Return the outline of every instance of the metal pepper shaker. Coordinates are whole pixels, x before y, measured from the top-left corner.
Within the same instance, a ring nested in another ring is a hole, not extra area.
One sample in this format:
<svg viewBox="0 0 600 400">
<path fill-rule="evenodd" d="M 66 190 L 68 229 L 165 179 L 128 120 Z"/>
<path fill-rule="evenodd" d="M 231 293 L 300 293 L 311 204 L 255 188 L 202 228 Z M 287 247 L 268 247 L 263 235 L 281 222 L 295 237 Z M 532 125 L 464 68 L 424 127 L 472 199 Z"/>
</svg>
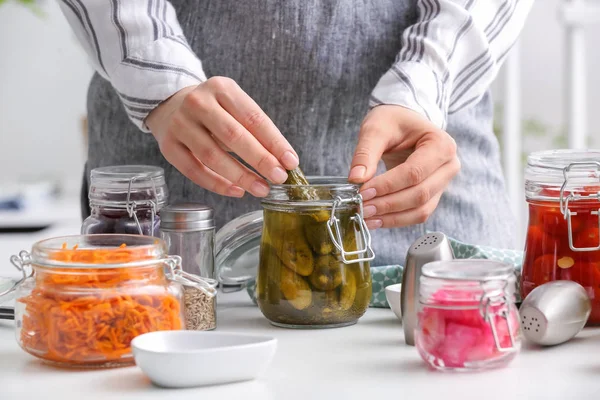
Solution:
<svg viewBox="0 0 600 400">
<path fill-rule="evenodd" d="M 166 242 L 170 255 L 179 255 L 182 259 L 182 270 L 188 273 L 202 277 L 214 279 L 214 241 L 215 233 L 214 210 L 208 206 L 196 203 L 181 203 L 167 206 L 161 210 L 161 217 L 160 236 Z"/>
<path fill-rule="evenodd" d="M 403 330 L 406 344 L 414 346 L 414 342 L 415 330 L 417 326 L 417 306 L 419 298 L 419 285 L 422 267 L 428 262 L 451 260 L 454 258 L 453 251 L 447 238 L 443 233 L 437 232 L 433 232 L 422 236 L 415 241 L 408 250 L 403 273 L 401 291 L 401 309 Z"/>
<path fill-rule="evenodd" d="M 587 292 L 581 285 L 573 281 L 560 280 L 546 283 L 537 287 L 530 292 L 523 302 L 519 311 L 521 320 L 523 334 L 526 339 L 534 343 L 546 346 L 561 344 L 571 339 L 578 334 L 585 325 L 591 313 L 591 303 Z"/>
</svg>

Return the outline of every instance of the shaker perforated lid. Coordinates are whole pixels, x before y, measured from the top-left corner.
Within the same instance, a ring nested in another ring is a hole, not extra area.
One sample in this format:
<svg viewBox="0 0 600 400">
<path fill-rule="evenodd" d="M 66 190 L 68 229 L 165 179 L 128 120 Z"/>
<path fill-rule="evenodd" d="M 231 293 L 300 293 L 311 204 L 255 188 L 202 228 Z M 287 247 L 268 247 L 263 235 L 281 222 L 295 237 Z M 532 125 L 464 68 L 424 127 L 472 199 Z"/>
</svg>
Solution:
<svg viewBox="0 0 600 400">
<path fill-rule="evenodd" d="M 167 206 L 162 209 L 160 213 L 161 221 L 161 230 L 176 231 L 196 231 L 215 228 L 214 211 L 211 207 L 197 203 L 180 203 Z"/>
<path fill-rule="evenodd" d="M 260 243 L 262 235 L 263 221 L 263 210 L 253 211 L 236 218 L 225 225 L 217 232 L 215 240 L 215 268 L 217 272 L 217 279 L 222 283 L 230 285 L 242 285 L 256 278 L 259 262 L 259 257 Z"/>
</svg>

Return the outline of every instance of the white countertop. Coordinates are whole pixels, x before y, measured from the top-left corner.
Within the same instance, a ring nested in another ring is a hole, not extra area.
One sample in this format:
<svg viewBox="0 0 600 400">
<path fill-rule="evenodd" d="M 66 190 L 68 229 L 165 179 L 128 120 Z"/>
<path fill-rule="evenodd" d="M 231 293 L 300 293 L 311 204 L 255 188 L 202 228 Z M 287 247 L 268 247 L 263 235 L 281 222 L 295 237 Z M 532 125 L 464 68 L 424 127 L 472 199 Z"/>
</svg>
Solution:
<svg viewBox="0 0 600 400">
<path fill-rule="evenodd" d="M 401 399 L 561 399 L 597 399 L 600 392 L 598 381 L 600 373 L 600 329 L 586 330 L 575 340 L 556 348 L 536 349 L 526 347 L 510 366 L 500 370 L 477 373 L 452 374 L 429 371 L 419 357 L 415 348 L 404 345 L 401 326 L 389 309 L 370 309 L 356 326 L 327 330 L 290 330 L 272 327 L 251 303 L 244 292 L 221 295 L 218 313 L 218 330 L 272 335 L 278 338 L 278 348 L 274 360 L 264 376 L 257 381 L 201 388 L 172 390 L 154 387 L 136 366 L 109 370 L 77 371 L 57 369 L 43 364 L 20 349 L 15 341 L 13 322 L 0 321 L 0 400 L 25 399 L 64 400 L 75 399 L 166 399 L 253 399 L 260 400 L 283 399 L 287 400 L 328 399 Z"/>
<path fill-rule="evenodd" d="M 571 342 L 552 348 L 541 349 L 525 346 L 520 355 L 506 368 L 488 372 L 452 374 L 429 371 L 419 357 L 415 348 L 404 345 L 401 326 L 390 309 L 370 309 L 357 325 L 339 329 L 299 331 L 271 327 L 249 300 L 245 292 L 219 295 L 218 330 L 272 335 L 278 338 L 278 349 L 273 362 L 263 377 L 256 381 L 203 388 L 173 390 L 154 387 L 136 366 L 109 370 L 77 371 L 59 369 L 47 366 L 21 350 L 15 342 L 13 321 L 0 321 L 0 399 L 5 400 L 134 399 L 242 399 L 247 400 L 380 399 L 478 399 L 482 400 L 543 399 L 597 399 L 600 394 L 600 329 L 587 329 Z M 78 208 L 71 218 L 47 231 L 31 235 L 0 236 L 0 260 L 6 260 L 10 254 L 29 248 L 34 241 L 56 235 L 78 233 Z M 0 275 L 18 277 L 18 273 L 7 261 L 0 263 Z"/>
</svg>

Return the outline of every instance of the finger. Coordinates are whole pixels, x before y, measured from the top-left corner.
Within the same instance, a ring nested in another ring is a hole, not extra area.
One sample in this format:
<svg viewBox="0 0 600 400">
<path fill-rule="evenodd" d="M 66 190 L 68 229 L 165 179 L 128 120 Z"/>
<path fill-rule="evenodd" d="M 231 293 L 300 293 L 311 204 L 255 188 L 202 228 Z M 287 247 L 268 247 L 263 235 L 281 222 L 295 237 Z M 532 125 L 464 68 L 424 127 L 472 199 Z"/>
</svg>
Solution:
<svg viewBox="0 0 600 400">
<path fill-rule="evenodd" d="M 417 224 L 425 223 L 434 211 L 438 204 L 442 194 L 441 191 L 431 199 L 428 203 L 423 206 L 409 210 L 385 215 L 366 220 L 367 227 L 372 230 L 380 228 L 397 228 L 409 226 Z"/>
<path fill-rule="evenodd" d="M 351 165 L 349 177 L 349 181 L 356 183 L 362 183 L 367 181 L 375 175 L 378 163 L 383 153 L 386 149 L 388 145 L 388 141 L 389 133 L 381 130 L 381 125 L 376 123 L 367 117 L 360 130 L 358 142 L 356 148 Z"/>
<path fill-rule="evenodd" d="M 245 193 L 243 189 L 232 184 L 232 183 L 208 168 L 204 165 L 183 145 L 174 141 L 166 146 L 162 146 L 161 150 L 166 159 L 185 176 L 197 185 L 215 193 L 225 196 L 242 198 Z"/>
<path fill-rule="evenodd" d="M 225 110 L 216 104 L 215 108 L 210 111 L 212 117 L 203 119 L 206 128 L 210 130 L 213 136 L 223 143 L 246 162 L 262 175 L 274 183 L 283 183 L 287 178 L 287 172 L 281 165 L 275 156 L 268 151 L 262 144 L 235 119 Z"/>
<path fill-rule="evenodd" d="M 232 152 L 232 150 L 230 148 L 217 138 L 212 135 L 213 140 L 215 140 L 215 141 L 224 151 L 228 152 Z"/>
<path fill-rule="evenodd" d="M 245 128 L 258 142 L 268 153 L 273 155 L 282 165 L 286 169 L 291 170 L 297 168 L 299 164 L 299 159 L 297 154 L 292 147 L 273 122 L 251 97 L 246 94 L 233 80 L 225 79 L 220 82 L 217 86 L 221 86 L 215 92 L 216 98 L 221 107 Z M 237 153 L 238 149 L 235 149 L 236 153 L 244 158 L 241 153 Z"/>
<path fill-rule="evenodd" d="M 456 157 L 456 148 L 453 140 L 445 133 L 430 132 L 424 135 L 417 145 L 415 151 L 407 158 L 405 162 L 390 170 L 385 173 L 374 178 L 364 184 L 360 191 L 369 194 L 362 196 L 367 200 L 374 197 L 373 194 L 379 197 L 402 190 L 406 188 L 418 185 L 422 182 L 441 166 Z"/>
<path fill-rule="evenodd" d="M 234 184 L 249 192 L 256 197 L 265 197 L 269 192 L 269 187 L 265 181 L 256 174 L 241 164 L 222 149 L 218 145 L 212 138 L 209 132 L 202 126 L 182 116 L 182 117 L 173 118 L 173 125 L 174 133 L 185 146 L 205 165 L 215 172 Z"/>
<path fill-rule="evenodd" d="M 364 203 L 364 217 L 369 218 L 404 211 L 423 206 L 429 202 L 434 196 L 445 189 L 454 176 L 459 172 L 460 166 L 458 159 L 455 159 L 445 164 L 420 184 L 403 190 L 380 197 Z"/>
</svg>

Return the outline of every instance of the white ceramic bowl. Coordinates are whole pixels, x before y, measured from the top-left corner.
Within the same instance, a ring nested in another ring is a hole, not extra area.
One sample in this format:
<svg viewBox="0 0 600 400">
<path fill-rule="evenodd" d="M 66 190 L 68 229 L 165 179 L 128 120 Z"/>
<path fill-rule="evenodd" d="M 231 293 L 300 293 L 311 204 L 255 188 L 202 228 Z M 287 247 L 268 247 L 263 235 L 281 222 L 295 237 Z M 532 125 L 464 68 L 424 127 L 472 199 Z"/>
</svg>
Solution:
<svg viewBox="0 0 600 400">
<path fill-rule="evenodd" d="M 277 343 L 276 338 L 231 333 L 192 331 L 181 330 L 179 331 L 161 331 L 144 334 L 134 338 L 131 344 L 136 363 L 155 385 L 164 387 L 179 388 L 228 383 L 254 379 L 265 371 L 274 356 Z"/>
<path fill-rule="evenodd" d="M 386 287 L 385 292 L 387 301 L 393 311 L 399 320 L 403 319 L 402 318 L 401 311 L 401 284 L 394 284 Z"/>
</svg>

